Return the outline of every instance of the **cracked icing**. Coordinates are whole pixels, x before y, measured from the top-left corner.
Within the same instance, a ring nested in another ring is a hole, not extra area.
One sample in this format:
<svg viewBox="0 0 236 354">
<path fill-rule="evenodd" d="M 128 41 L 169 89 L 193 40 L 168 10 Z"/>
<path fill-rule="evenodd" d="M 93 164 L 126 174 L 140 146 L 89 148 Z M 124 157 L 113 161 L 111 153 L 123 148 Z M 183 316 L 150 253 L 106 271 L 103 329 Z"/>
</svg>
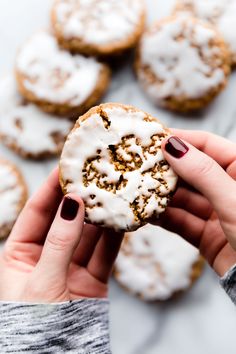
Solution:
<svg viewBox="0 0 236 354">
<path fill-rule="evenodd" d="M 176 187 L 177 177 L 164 159 L 161 149 L 161 142 L 169 133 L 158 121 L 145 113 L 134 108 L 113 104 L 108 104 L 96 107 L 88 112 L 84 117 L 80 118 L 75 128 L 69 136 L 65 144 L 61 157 L 60 166 L 62 187 L 65 192 L 78 193 L 84 200 L 86 207 L 86 218 L 89 222 L 120 230 L 135 230 L 143 224 L 151 217 L 156 216 L 165 210 L 170 196 Z"/>
<path fill-rule="evenodd" d="M 72 127 L 72 123 L 66 120 L 44 113 L 38 109 L 35 105 L 25 102 L 19 94 L 17 88 L 14 78 L 12 76 L 8 76 L 0 81 L 0 134 L 3 140 L 6 145 L 13 145 L 27 155 L 39 156 L 43 154 L 56 154 L 61 150 L 66 137 Z"/>
<path fill-rule="evenodd" d="M 64 37 L 69 39 L 74 38 L 80 38 L 85 42 L 92 44 L 102 45 L 110 44 L 112 45 L 114 41 L 119 41 L 124 40 L 135 31 L 139 23 L 144 10 L 144 6 L 143 1 L 131 0 L 65 0 L 60 0 L 55 2 L 53 11 L 55 15 L 57 23 L 57 26 L 60 26 Z"/>
<path fill-rule="evenodd" d="M 59 48 L 56 40 L 53 35 L 45 31 L 39 31 L 22 47 L 18 54 L 16 62 L 16 67 L 17 73 L 24 76 L 23 84 L 26 89 L 34 94 L 39 99 L 56 104 L 66 104 L 75 107 L 83 104 L 92 93 L 97 86 L 101 70 L 103 66 L 94 58 L 87 58 L 81 55 L 72 55 L 68 52 Z"/>
<path fill-rule="evenodd" d="M 25 187 L 19 177 L 18 172 L 15 167 L 11 164 L 7 162 L 0 159 L 0 238 L 8 235 L 4 234 L 5 230 L 9 231 L 9 227 L 14 223 L 19 213 L 23 203 L 25 196 Z"/>
<path fill-rule="evenodd" d="M 137 295 L 146 300 L 166 300 L 171 297 L 174 293 L 189 288 L 192 282 L 191 277 L 193 267 L 199 259 L 199 251 L 189 244 L 180 237 L 161 228 L 148 224 L 135 232 L 127 234 L 123 243 L 115 265 L 115 276 L 119 283 L 132 293 Z"/>
<path fill-rule="evenodd" d="M 144 35 L 141 41 L 139 57 L 140 57 L 140 68 L 138 68 L 138 75 L 142 84 L 149 94 L 159 104 L 164 106 L 169 97 L 199 99 L 211 91 L 220 87 L 224 83 L 227 76 L 223 69 L 224 62 L 220 47 L 217 41 L 217 35 L 214 30 L 198 22 L 185 18 L 175 18 L 159 23 L 150 28 Z"/>
<path fill-rule="evenodd" d="M 202 19 L 210 22 L 216 25 L 225 39 L 229 45 L 234 57 L 234 62 L 236 62 L 236 39 L 234 31 L 234 28 L 236 20 L 236 0 L 178 0 L 177 2 L 176 11 L 184 12 L 187 14 L 193 15 Z"/>
</svg>

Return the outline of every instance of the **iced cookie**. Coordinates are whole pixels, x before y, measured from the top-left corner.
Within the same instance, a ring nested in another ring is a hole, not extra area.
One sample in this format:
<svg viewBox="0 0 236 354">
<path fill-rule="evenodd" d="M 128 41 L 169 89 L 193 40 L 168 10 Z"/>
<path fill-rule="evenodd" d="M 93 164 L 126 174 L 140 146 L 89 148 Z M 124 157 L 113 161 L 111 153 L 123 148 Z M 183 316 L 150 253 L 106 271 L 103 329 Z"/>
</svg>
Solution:
<svg viewBox="0 0 236 354">
<path fill-rule="evenodd" d="M 69 116 L 83 113 L 97 102 L 105 92 L 108 86 L 110 78 L 110 71 L 107 65 L 99 63 L 95 58 L 88 58 L 81 55 L 73 55 L 66 51 L 59 48 L 56 40 L 50 32 L 43 31 L 39 31 L 22 47 L 17 56 L 16 61 L 16 76 L 20 92 L 26 99 L 38 105 L 46 112 Z"/>
<path fill-rule="evenodd" d="M 8 236 L 16 220 L 26 201 L 27 197 L 27 188 L 23 178 L 20 172 L 16 166 L 11 163 L 0 158 L 0 239 L 4 238 Z"/>
<path fill-rule="evenodd" d="M 177 4 L 174 13 L 182 13 L 202 19 L 209 22 L 213 24 L 218 28 L 225 40 L 229 45 L 232 58 L 233 65 L 236 65 L 236 38 L 234 30 L 236 21 L 236 0 L 177 0 Z"/>
<path fill-rule="evenodd" d="M 185 17 L 173 17 L 161 21 L 152 26 L 143 36 L 141 40 L 137 55 L 136 64 L 137 75 L 143 88 L 156 104 L 160 106 L 174 111 L 185 112 L 203 108 L 213 100 L 227 84 L 227 79 L 230 72 L 230 56 L 226 45 L 217 31 L 212 27 L 200 21 Z"/>
<path fill-rule="evenodd" d="M 61 152 L 66 138 L 72 127 L 72 123 L 68 120 L 53 116 L 43 112 L 34 105 L 25 101 L 18 92 L 14 78 L 12 76 L 8 76 L 0 81 L 0 141 L 10 148 L 18 154 L 25 158 L 41 159 L 57 155 Z"/>
<path fill-rule="evenodd" d="M 159 227 L 148 224 L 142 228 L 133 233 L 127 233 L 124 240 L 116 262 L 114 274 L 117 281 L 129 292 L 147 301 L 162 301 L 167 300 L 177 294 L 190 288 L 193 283 L 201 274 L 204 263 L 199 254 L 198 250 L 186 242 L 179 236 L 169 232 Z"/>
<path fill-rule="evenodd" d="M 144 28 L 145 22 L 145 6 L 143 0 L 59 0 L 55 0 L 52 12 L 52 24 L 57 38 L 61 46 L 69 50 L 82 53 L 89 55 L 94 55 L 103 56 L 116 54 L 135 46 Z"/>
<path fill-rule="evenodd" d="M 86 209 L 86 222 L 121 231 L 134 230 L 145 224 L 151 218 L 156 217 L 166 209 L 168 202 L 176 187 L 177 177 L 164 158 L 161 148 L 161 141 L 169 135 L 169 131 L 155 118 L 144 112 L 133 107 L 110 103 L 94 107 L 78 120 L 74 128 L 68 137 L 63 150 L 60 162 L 60 181 L 64 193 L 77 193 L 83 198 Z"/>
</svg>

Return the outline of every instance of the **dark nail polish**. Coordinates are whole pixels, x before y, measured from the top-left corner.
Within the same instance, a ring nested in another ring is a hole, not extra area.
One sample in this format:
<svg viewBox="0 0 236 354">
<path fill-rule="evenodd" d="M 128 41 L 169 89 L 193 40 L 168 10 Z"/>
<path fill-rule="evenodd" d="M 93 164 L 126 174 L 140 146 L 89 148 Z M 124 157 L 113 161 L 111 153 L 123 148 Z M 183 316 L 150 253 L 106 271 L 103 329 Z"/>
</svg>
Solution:
<svg viewBox="0 0 236 354">
<path fill-rule="evenodd" d="M 177 137 L 173 137 L 175 136 L 171 137 L 170 137 L 165 146 L 165 150 L 171 155 L 176 158 L 182 158 L 189 150 L 189 148 Z"/>
<path fill-rule="evenodd" d="M 71 221 L 75 219 L 77 215 L 79 208 L 79 203 L 75 200 L 74 200 L 69 197 L 65 197 L 63 203 L 61 211 L 61 217 L 66 220 L 69 221 Z"/>
</svg>

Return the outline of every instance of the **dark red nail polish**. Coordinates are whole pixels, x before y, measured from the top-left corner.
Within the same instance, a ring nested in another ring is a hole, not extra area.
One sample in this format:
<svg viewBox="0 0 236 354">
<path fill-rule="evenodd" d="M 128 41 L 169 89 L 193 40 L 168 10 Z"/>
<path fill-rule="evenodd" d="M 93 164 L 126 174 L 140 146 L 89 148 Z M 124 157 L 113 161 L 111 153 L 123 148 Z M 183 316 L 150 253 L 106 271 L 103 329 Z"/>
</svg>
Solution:
<svg viewBox="0 0 236 354">
<path fill-rule="evenodd" d="M 78 213 L 79 207 L 79 203 L 75 200 L 69 197 L 65 197 L 63 203 L 61 211 L 61 217 L 66 220 L 69 221 L 71 221 L 75 219 Z"/>
<path fill-rule="evenodd" d="M 189 150 L 189 148 L 177 137 L 174 136 L 169 138 L 165 146 L 165 150 L 171 155 L 176 158 L 182 158 Z"/>
</svg>

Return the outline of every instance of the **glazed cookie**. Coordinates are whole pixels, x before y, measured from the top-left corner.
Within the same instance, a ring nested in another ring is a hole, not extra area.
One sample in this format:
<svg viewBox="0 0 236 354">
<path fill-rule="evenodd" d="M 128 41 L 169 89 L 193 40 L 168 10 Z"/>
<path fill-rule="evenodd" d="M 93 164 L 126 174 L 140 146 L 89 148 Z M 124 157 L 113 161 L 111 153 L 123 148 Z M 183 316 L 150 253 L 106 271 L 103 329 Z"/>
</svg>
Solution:
<svg viewBox="0 0 236 354">
<path fill-rule="evenodd" d="M 135 46 L 144 28 L 145 22 L 145 6 L 143 0 L 76 0 L 56 0 L 52 10 L 52 24 L 60 45 L 69 50 L 82 53 L 89 55 L 94 55 L 103 56 L 116 54 Z"/>
<path fill-rule="evenodd" d="M 227 79 L 230 72 L 230 56 L 227 47 L 219 34 L 213 27 L 198 20 L 186 17 L 173 17 L 161 21 L 152 26 L 142 37 L 137 55 L 136 64 L 137 75 L 142 86 L 147 93 L 157 105 L 174 111 L 185 112 L 203 108 L 213 100 L 227 84 Z"/>
<path fill-rule="evenodd" d="M 12 76 L 8 76 L 0 81 L 0 140 L 6 145 L 24 158 L 31 158 L 36 159 L 50 157 L 59 154 L 63 147 L 66 137 L 72 128 L 72 123 L 68 120 L 56 117 L 43 112 L 34 105 L 25 101 L 18 92 L 14 78 Z"/>
<path fill-rule="evenodd" d="M 105 92 L 108 86 L 110 78 L 110 71 L 107 65 L 99 63 L 95 58 L 89 58 L 79 55 L 73 55 L 66 51 L 59 48 L 56 40 L 50 32 L 40 31 L 35 34 L 22 48 L 19 52 L 16 61 L 16 76 L 20 92 L 26 99 L 38 105 L 46 112 L 69 116 L 83 113 L 97 102 Z"/>
<path fill-rule="evenodd" d="M 26 201 L 27 197 L 27 188 L 23 178 L 20 172 L 16 166 L 11 163 L 0 158 L 0 239 L 4 238 L 8 236 L 16 220 Z"/>
<path fill-rule="evenodd" d="M 110 103 L 95 107 L 89 111 L 77 121 L 65 144 L 60 161 L 60 181 L 64 193 L 77 193 L 83 198 L 86 209 L 86 222 L 121 231 L 134 230 L 145 224 L 151 218 L 156 217 L 166 209 L 168 202 L 176 187 L 177 177 L 164 158 L 161 148 L 161 141 L 169 135 L 169 131 L 155 118 L 144 112 L 133 107 Z"/>
<path fill-rule="evenodd" d="M 236 37 L 234 31 L 236 20 L 236 0 L 177 0 L 177 4 L 174 13 L 183 13 L 188 15 L 197 17 L 213 24 L 218 28 L 225 40 L 228 44 L 230 48 L 232 59 L 233 65 L 236 65 Z"/>
<path fill-rule="evenodd" d="M 178 293 L 187 290 L 201 274 L 204 262 L 200 256 L 199 251 L 189 244 L 179 236 L 171 233 L 159 227 L 148 224 L 142 228 L 133 233 L 127 233 L 124 240 L 116 262 L 114 273 L 116 280 L 129 292 L 147 301 L 163 301 L 169 299 Z"/>
</svg>

